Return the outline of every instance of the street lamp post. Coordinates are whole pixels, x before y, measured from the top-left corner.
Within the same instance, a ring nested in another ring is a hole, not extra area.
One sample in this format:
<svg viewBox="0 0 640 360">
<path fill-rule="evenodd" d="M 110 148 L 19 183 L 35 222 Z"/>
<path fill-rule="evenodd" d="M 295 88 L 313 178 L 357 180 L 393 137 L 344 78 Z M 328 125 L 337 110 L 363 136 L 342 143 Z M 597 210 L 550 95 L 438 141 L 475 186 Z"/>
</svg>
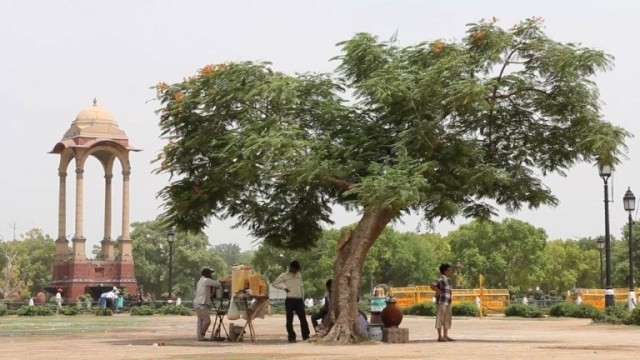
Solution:
<svg viewBox="0 0 640 360">
<path fill-rule="evenodd" d="M 170 228 L 167 232 L 167 240 L 169 244 L 169 288 L 168 299 L 172 299 L 172 262 L 173 248 L 173 244 L 175 240 L 175 230 L 171 229 Z"/>
<path fill-rule="evenodd" d="M 457 275 L 456 280 L 456 287 L 460 287 L 461 283 L 461 269 L 462 267 L 460 259 L 457 259 L 456 264 Z"/>
<path fill-rule="evenodd" d="M 614 292 L 612 284 L 611 252 L 609 221 L 609 210 L 608 187 L 608 180 L 612 173 L 612 169 L 611 165 L 605 164 L 598 165 L 599 175 L 604 180 L 604 199 L 605 221 L 605 270 L 606 278 L 605 301 L 605 307 L 613 306 L 615 302 Z"/>
<path fill-rule="evenodd" d="M 600 288 L 604 288 L 604 281 L 603 268 L 602 253 L 605 246 L 605 241 L 604 237 L 600 236 L 601 237 L 598 237 L 596 241 L 597 243 L 597 247 L 599 251 L 600 281 Z"/>
<path fill-rule="evenodd" d="M 633 273 L 633 263 L 632 242 L 633 244 L 632 228 L 633 222 L 632 213 L 635 209 L 635 197 L 629 187 L 623 198 L 624 208 L 629 214 L 628 220 L 629 224 L 628 246 L 629 252 L 629 286 L 628 307 L 630 311 L 634 310 L 636 305 L 635 302 L 635 287 Z"/>
</svg>

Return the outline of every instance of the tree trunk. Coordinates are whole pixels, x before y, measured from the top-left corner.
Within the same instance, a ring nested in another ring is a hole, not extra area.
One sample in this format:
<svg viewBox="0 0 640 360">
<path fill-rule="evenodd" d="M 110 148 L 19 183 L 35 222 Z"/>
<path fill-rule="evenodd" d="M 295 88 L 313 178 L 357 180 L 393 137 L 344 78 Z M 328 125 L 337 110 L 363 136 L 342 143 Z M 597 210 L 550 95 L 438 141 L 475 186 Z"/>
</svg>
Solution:
<svg viewBox="0 0 640 360">
<path fill-rule="evenodd" d="M 364 214 L 356 227 L 343 242 L 339 243 L 334 261 L 333 281 L 330 308 L 329 313 L 326 318 L 321 335 L 324 335 L 323 341 L 332 342 L 348 343 L 355 342 L 366 337 L 359 327 L 357 302 L 359 291 L 362 267 L 367 254 L 370 248 L 392 218 L 387 210 L 366 210 Z"/>
</svg>

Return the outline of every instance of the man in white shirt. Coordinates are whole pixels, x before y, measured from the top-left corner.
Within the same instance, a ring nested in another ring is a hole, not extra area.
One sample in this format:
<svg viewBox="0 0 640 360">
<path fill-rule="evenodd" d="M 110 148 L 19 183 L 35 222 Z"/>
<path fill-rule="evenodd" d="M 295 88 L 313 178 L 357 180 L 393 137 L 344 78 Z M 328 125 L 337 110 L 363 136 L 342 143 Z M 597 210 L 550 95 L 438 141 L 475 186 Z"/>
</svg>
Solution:
<svg viewBox="0 0 640 360">
<path fill-rule="evenodd" d="M 296 313 L 300 322 L 302 337 L 303 340 L 307 340 L 310 335 L 309 329 L 305 313 L 305 307 L 303 299 L 304 295 L 302 277 L 300 271 L 300 263 L 297 261 L 292 261 L 287 272 L 280 275 L 272 284 L 273 287 L 284 290 L 287 294 L 285 301 L 286 321 L 286 328 L 288 335 L 288 341 L 292 343 L 296 342 L 296 334 L 293 328 L 293 313 Z"/>
<path fill-rule="evenodd" d="M 197 317 L 197 341 L 207 341 L 205 337 L 211 322 L 211 319 L 209 314 L 209 310 L 211 306 L 211 294 L 214 288 L 222 286 L 219 282 L 212 279 L 212 270 L 208 268 L 204 268 L 201 272 L 201 277 L 197 284 L 195 297 L 193 302 Z"/>
<path fill-rule="evenodd" d="M 56 295 L 56 315 L 59 314 L 59 313 L 62 308 L 62 294 L 61 296 L 62 289 L 58 289 Z"/>
</svg>

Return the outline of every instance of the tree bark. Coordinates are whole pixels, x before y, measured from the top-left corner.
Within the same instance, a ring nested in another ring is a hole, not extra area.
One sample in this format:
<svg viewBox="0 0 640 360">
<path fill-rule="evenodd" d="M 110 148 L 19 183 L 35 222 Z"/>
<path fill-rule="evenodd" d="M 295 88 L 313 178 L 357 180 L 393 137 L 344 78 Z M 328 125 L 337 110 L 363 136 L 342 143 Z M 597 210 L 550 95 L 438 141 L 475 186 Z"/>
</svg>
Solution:
<svg viewBox="0 0 640 360">
<path fill-rule="evenodd" d="M 358 307 L 357 303 L 359 291 L 362 266 L 369 250 L 391 219 L 391 214 L 385 210 L 366 210 L 356 227 L 351 233 L 348 240 L 338 249 L 334 261 L 334 273 L 329 314 L 323 323 L 323 341 L 329 342 L 352 343 L 366 338 L 366 334 L 360 329 L 358 319 Z"/>
</svg>

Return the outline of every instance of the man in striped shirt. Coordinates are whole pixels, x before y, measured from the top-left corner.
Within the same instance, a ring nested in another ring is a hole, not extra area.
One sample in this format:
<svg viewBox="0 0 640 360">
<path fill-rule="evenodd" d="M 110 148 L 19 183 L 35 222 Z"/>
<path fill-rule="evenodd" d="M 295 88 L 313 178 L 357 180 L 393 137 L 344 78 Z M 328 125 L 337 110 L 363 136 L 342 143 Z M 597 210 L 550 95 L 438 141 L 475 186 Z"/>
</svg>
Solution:
<svg viewBox="0 0 640 360">
<path fill-rule="evenodd" d="M 452 290 L 450 278 L 452 270 L 451 265 L 445 263 L 440 265 L 439 270 L 441 274 L 430 286 L 430 287 L 436 294 L 437 313 L 435 326 L 438 334 L 438 342 L 456 341 L 448 336 L 448 332 L 451 327 L 451 321 L 452 315 L 451 310 Z"/>
<path fill-rule="evenodd" d="M 307 340 L 310 336 L 310 332 L 306 317 L 304 304 L 303 300 L 304 296 L 304 292 L 302 278 L 300 271 L 300 263 L 297 261 L 292 261 L 287 272 L 280 275 L 272 284 L 276 288 L 285 290 L 287 294 L 285 301 L 286 321 L 286 327 L 289 342 L 296 343 L 296 334 L 293 327 L 293 312 L 297 314 L 300 324 L 303 340 Z"/>
</svg>

